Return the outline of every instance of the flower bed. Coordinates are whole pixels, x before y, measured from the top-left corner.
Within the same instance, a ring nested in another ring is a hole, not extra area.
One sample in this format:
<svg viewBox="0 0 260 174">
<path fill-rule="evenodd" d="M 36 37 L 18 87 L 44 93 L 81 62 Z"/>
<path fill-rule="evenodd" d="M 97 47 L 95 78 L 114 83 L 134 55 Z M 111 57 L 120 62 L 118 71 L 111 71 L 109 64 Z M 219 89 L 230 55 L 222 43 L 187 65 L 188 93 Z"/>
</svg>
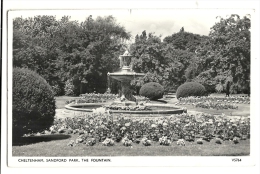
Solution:
<svg viewBox="0 0 260 174">
<path fill-rule="evenodd" d="M 238 105 L 236 104 L 250 104 L 250 97 L 216 97 L 209 96 L 205 97 L 195 97 L 179 98 L 179 101 L 176 103 L 174 104 L 179 105 L 192 105 L 195 107 L 197 107 L 209 109 L 215 109 L 219 110 L 228 109 L 238 109 Z"/>
<path fill-rule="evenodd" d="M 67 101 L 66 100 L 66 104 L 67 104 L 74 103 L 72 104 L 79 103 L 103 103 L 107 101 L 108 100 L 113 100 L 117 98 L 118 96 L 119 95 L 111 94 L 102 94 L 90 93 L 88 94 L 82 94 L 80 95 L 80 99 L 75 99 Z"/>
<path fill-rule="evenodd" d="M 234 97 L 230 96 L 232 97 L 221 97 L 207 96 L 203 96 L 201 97 L 193 97 L 179 98 L 179 102 L 184 103 L 192 103 L 208 101 L 215 102 L 229 103 L 244 104 L 250 104 L 250 97 L 246 96 L 248 97 L 237 97 L 239 96 Z"/>
<path fill-rule="evenodd" d="M 173 115 L 169 117 L 139 119 L 141 118 L 128 118 L 124 116 L 118 116 L 106 114 L 102 114 L 91 114 L 83 116 L 79 116 L 72 118 L 60 119 L 56 119 L 53 126 L 50 129 L 52 133 L 57 133 L 78 134 L 79 136 L 75 143 L 69 143 L 69 146 L 73 146 L 73 144 L 81 144 L 90 145 L 101 144 L 107 146 L 112 146 L 118 143 L 122 143 L 126 146 L 134 146 L 134 143 L 141 143 L 145 146 L 150 146 L 152 141 L 158 142 L 160 144 L 170 146 L 175 140 L 178 145 L 185 145 L 185 141 L 197 141 L 198 144 L 203 144 L 203 141 L 210 141 L 213 139 L 220 139 L 221 141 L 232 140 L 236 145 L 240 140 L 244 140 L 250 137 L 250 119 L 243 117 L 231 120 L 224 115 L 216 116 L 205 114 L 192 115 L 186 114 Z"/>
<path fill-rule="evenodd" d="M 74 99 L 66 101 L 66 104 L 70 104 L 71 103 L 75 104 L 80 103 L 103 103 L 107 101 L 108 100 L 114 100 L 119 97 L 117 96 L 119 95 L 113 94 L 105 94 L 107 93 L 103 94 L 90 93 L 86 94 L 82 94 L 80 95 L 80 99 Z M 151 101 L 147 98 L 142 96 L 135 96 L 137 102 L 149 102 Z"/>
<path fill-rule="evenodd" d="M 137 105 L 135 106 L 122 106 L 112 105 L 108 105 L 110 106 L 105 106 L 106 109 L 111 110 L 119 110 L 134 111 L 148 111 L 152 109 L 148 108 L 150 107 Z"/>
</svg>

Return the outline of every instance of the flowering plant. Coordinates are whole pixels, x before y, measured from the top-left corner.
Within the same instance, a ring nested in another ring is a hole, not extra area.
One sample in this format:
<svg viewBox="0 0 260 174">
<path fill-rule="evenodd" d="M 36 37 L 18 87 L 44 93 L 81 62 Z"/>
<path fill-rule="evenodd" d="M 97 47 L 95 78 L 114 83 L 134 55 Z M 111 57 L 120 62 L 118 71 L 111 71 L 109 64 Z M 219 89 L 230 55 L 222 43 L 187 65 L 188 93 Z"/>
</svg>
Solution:
<svg viewBox="0 0 260 174">
<path fill-rule="evenodd" d="M 183 141 L 196 141 L 196 137 L 206 141 L 210 141 L 214 138 L 218 138 L 224 141 L 227 140 L 232 140 L 236 137 L 241 140 L 244 140 L 250 137 L 250 119 L 246 117 L 228 117 L 223 114 L 216 116 L 203 113 L 192 115 L 187 113 L 171 115 L 173 116 L 150 118 L 138 118 L 128 117 L 125 115 L 113 115 L 101 112 L 97 113 L 76 116 L 72 118 L 58 119 L 54 119 L 54 125 L 49 129 L 53 133 L 65 133 L 69 134 L 73 133 L 79 135 L 78 143 L 82 142 L 91 145 L 104 142 L 104 145 L 110 145 L 115 143 L 113 142 L 121 142 L 127 146 L 134 143 L 141 143 L 146 146 L 151 145 L 152 141 L 158 142 L 163 145 L 167 145 L 172 141 L 183 139 Z M 177 143 L 181 145 L 180 141 Z"/>
<path fill-rule="evenodd" d="M 110 139 L 112 138 L 107 138 L 101 143 L 105 146 L 113 146 L 114 144 L 114 140 Z"/>
<path fill-rule="evenodd" d="M 148 140 L 148 138 L 144 137 L 141 141 L 144 146 L 150 146 L 151 144 L 151 140 Z"/>
<path fill-rule="evenodd" d="M 128 140 L 128 137 L 124 137 L 122 140 L 123 145 L 126 146 L 132 146 L 132 142 L 129 138 Z"/>
<path fill-rule="evenodd" d="M 95 138 L 91 138 L 87 140 L 86 145 L 88 146 L 92 146 L 97 143 L 96 142 Z"/>
<path fill-rule="evenodd" d="M 164 145 L 169 146 L 171 144 L 171 140 L 167 138 L 169 137 L 165 136 L 164 136 L 160 138 L 159 137 L 159 141 L 160 145 Z"/>
<path fill-rule="evenodd" d="M 218 109 L 216 110 L 223 109 L 238 109 L 238 105 L 236 104 L 250 104 L 250 97 L 217 97 L 209 96 L 195 97 L 191 96 L 193 97 L 179 98 L 179 101 L 174 105 L 192 105 L 195 107 L 199 107 L 209 109 Z"/>
<path fill-rule="evenodd" d="M 181 146 L 185 146 L 185 142 L 184 139 L 180 139 L 177 141 L 177 145 Z"/>
</svg>

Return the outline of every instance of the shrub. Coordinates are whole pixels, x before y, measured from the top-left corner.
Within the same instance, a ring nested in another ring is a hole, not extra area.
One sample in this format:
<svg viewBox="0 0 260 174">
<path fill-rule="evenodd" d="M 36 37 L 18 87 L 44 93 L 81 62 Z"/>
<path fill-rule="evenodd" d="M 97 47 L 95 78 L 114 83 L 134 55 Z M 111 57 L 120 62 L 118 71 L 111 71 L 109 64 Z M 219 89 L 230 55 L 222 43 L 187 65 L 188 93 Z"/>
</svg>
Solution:
<svg viewBox="0 0 260 174">
<path fill-rule="evenodd" d="M 206 90 L 204 86 L 198 83 L 194 82 L 189 82 L 185 83 L 179 86 L 176 93 L 176 97 L 178 98 L 182 97 L 183 99 L 183 97 L 196 96 L 203 96 L 207 95 Z"/>
<path fill-rule="evenodd" d="M 163 86 L 158 83 L 154 82 L 150 82 L 145 84 L 141 87 L 139 94 L 142 96 L 149 98 L 150 100 L 154 100 L 162 98 L 164 93 L 164 90 Z"/>
<path fill-rule="evenodd" d="M 75 88 L 73 84 L 72 80 L 67 80 L 65 83 L 65 89 L 64 87 L 65 95 L 68 96 L 73 96 L 74 94 L 74 88 Z"/>
<path fill-rule="evenodd" d="M 53 124 L 55 113 L 55 108 L 56 110 L 54 95 L 52 88 L 41 76 L 31 70 L 18 68 L 13 68 L 13 109 L 12 107 L 13 114 L 13 137 L 21 136 L 24 134 L 36 132 L 40 132 L 48 128 Z"/>
</svg>

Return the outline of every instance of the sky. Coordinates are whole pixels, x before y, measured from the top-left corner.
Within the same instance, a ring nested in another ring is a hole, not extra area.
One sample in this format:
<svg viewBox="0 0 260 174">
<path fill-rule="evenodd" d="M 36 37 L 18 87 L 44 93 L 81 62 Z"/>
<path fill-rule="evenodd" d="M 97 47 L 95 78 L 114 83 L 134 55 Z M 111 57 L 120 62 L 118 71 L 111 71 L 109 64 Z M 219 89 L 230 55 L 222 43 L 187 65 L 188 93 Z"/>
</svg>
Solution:
<svg viewBox="0 0 260 174">
<path fill-rule="evenodd" d="M 56 19 L 60 19 L 63 15 L 71 16 L 71 20 L 76 20 L 80 22 L 84 21 L 90 14 L 94 19 L 98 16 L 104 16 L 111 15 L 115 17 L 117 22 L 118 23 L 125 27 L 126 31 L 130 32 L 132 36 L 130 42 L 132 42 L 137 34 L 141 35 L 142 31 L 146 30 L 146 33 L 153 33 L 158 36 L 161 35 L 162 39 L 167 36 L 171 35 L 178 32 L 183 27 L 186 32 L 190 32 L 196 34 L 205 35 L 209 35 L 210 29 L 219 19 L 215 18 L 218 16 L 225 18 L 233 14 L 237 14 L 242 17 L 247 14 L 251 14 L 251 11 L 243 9 L 223 10 L 225 9 L 213 9 L 209 10 L 205 9 L 138 9 L 104 10 L 105 9 L 99 10 L 95 10 L 31 10 L 13 11 L 12 14 L 13 17 L 32 17 L 36 15 L 55 15 Z"/>
</svg>

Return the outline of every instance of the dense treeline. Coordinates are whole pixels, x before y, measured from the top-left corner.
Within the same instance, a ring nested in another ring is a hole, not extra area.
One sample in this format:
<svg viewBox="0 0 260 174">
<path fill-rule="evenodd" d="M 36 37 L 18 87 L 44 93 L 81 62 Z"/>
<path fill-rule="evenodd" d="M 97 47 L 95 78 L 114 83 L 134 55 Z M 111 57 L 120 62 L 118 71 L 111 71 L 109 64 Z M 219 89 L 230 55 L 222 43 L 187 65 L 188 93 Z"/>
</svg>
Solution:
<svg viewBox="0 0 260 174">
<path fill-rule="evenodd" d="M 106 88 L 107 72 L 115 71 L 119 66 L 118 58 L 119 54 L 123 52 L 124 40 L 130 39 L 130 34 L 126 32 L 125 28 L 117 24 L 115 20 L 112 16 L 102 18 L 100 17 L 94 20 L 90 15 L 84 22 L 80 23 L 76 21 L 70 21 L 68 17 L 64 17 L 60 20 L 56 20 L 54 16 L 35 16 L 37 17 L 27 19 L 17 18 L 13 21 L 13 26 L 14 30 L 13 34 L 14 38 L 13 43 L 13 65 L 17 67 L 26 67 L 35 71 L 44 77 L 49 83 L 56 90 L 58 94 L 79 95 L 80 93 L 93 92 L 94 90 L 98 92 L 105 92 Z"/>
<path fill-rule="evenodd" d="M 116 23 L 115 17 L 110 16 L 93 19 L 90 15 L 84 22 L 71 21 L 66 16 L 59 20 L 52 16 L 36 16 L 33 18 L 14 18 L 13 25 L 14 30 L 13 35 L 13 63 L 15 67 L 26 67 L 35 71 L 44 77 L 53 88 L 58 95 L 77 95 L 88 92 L 105 92 L 107 85 L 107 72 L 112 72 L 118 70 L 119 66 L 118 55 L 123 54 L 126 41 L 130 39 L 131 35 L 124 27 Z M 166 90 L 174 91 L 182 84 L 187 81 L 194 81 L 203 84 L 209 92 L 215 92 L 216 88 L 225 90 L 226 83 L 231 84 L 230 89 L 232 93 L 250 93 L 250 18 L 246 16 L 241 18 L 237 15 L 232 15 L 228 18 L 224 19 L 222 18 L 211 28 L 209 36 L 203 36 L 185 31 L 184 27 L 178 32 L 164 38 L 155 35 L 155 33 L 147 33 L 144 31 L 139 35 L 135 36 L 135 41 L 130 47 L 130 52 L 133 56 L 133 69 L 137 72 L 145 72 L 146 76 L 140 79 L 136 79 L 132 81 L 133 87 L 138 90 L 144 83 L 151 82 L 157 82 L 163 85 Z M 110 87 L 117 87 L 117 85 L 112 83 Z"/>
</svg>

